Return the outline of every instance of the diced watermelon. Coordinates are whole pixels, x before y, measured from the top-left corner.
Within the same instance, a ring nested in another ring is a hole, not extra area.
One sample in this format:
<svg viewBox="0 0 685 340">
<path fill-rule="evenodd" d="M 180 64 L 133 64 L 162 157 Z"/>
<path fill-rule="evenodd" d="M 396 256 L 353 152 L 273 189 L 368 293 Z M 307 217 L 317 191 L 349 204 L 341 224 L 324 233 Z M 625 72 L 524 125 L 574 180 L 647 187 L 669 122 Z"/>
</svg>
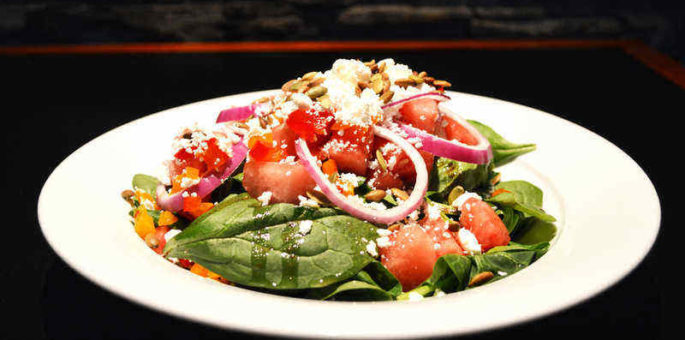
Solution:
<svg viewBox="0 0 685 340">
<path fill-rule="evenodd" d="M 438 103 L 436 100 L 428 98 L 421 98 L 405 103 L 399 110 L 403 121 L 419 129 L 426 131 L 430 133 L 434 133 L 439 115 Z"/>
<path fill-rule="evenodd" d="M 443 116 L 436 130 L 436 135 L 444 138 L 450 140 L 456 140 L 462 143 L 469 145 L 477 145 L 478 141 L 467 129 L 454 120 L 446 116 Z"/>
<path fill-rule="evenodd" d="M 437 259 L 432 239 L 419 225 L 408 225 L 393 233 L 390 237 L 392 245 L 380 248 L 381 262 L 401 283 L 404 291 L 411 290 L 427 279 L 432 273 L 434 264 Z"/>
<path fill-rule="evenodd" d="M 371 145 L 374 139 L 372 130 L 368 128 L 352 127 L 342 130 L 334 131 L 333 135 L 322 149 L 322 157 L 333 159 L 336 163 L 340 172 L 351 172 L 361 176 L 365 175 L 368 161 L 371 149 Z"/>
<path fill-rule="evenodd" d="M 510 241 L 510 237 L 507 228 L 491 207 L 485 202 L 476 198 L 470 198 L 461 205 L 461 215 L 459 221 L 461 226 L 472 232 L 480 244 L 483 252 L 493 247 L 507 245 Z"/>
<path fill-rule="evenodd" d="M 299 203 L 298 196 L 306 196 L 306 192 L 312 190 L 316 184 L 309 174 L 301 164 L 297 163 L 289 163 L 267 162 L 251 160 L 245 163 L 244 170 L 243 185 L 247 192 L 253 197 L 258 197 L 267 191 L 273 192 L 270 203 L 281 203 L 285 202 L 295 204 Z"/>
<path fill-rule="evenodd" d="M 375 170 L 369 169 L 367 174 L 368 182 L 371 187 L 375 189 L 385 190 L 393 188 L 404 188 L 404 183 L 399 177 L 399 176 L 388 171 L 384 171 L 381 169 L 377 169 Z"/>
<path fill-rule="evenodd" d="M 408 225 L 390 235 L 391 246 L 380 248 L 381 262 L 391 273 L 396 276 L 402 285 L 404 291 L 411 290 L 427 279 L 432 273 L 434 265 L 438 258 L 446 254 L 464 254 L 463 250 L 457 242 L 455 234 L 449 230 L 448 225 L 442 218 L 430 219 L 426 218 L 421 221 L 421 225 Z"/>
<path fill-rule="evenodd" d="M 291 156 L 296 155 L 295 146 L 295 141 L 300 137 L 288 127 L 287 124 L 284 123 L 280 125 L 273 128 L 272 129 L 273 140 L 277 143 L 276 147 L 281 149 L 285 151 L 286 155 Z M 285 145 L 285 148 L 282 146 Z"/>
<path fill-rule="evenodd" d="M 289 114 L 286 123 L 289 128 L 300 137 L 311 143 L 319 144 L 326 140 L 330 132 L 329 129 L 334 122 L 334 116 L 329 110 L 318 111 L 311 109 L 308 110 L 298 109 Z"/>
<path fill-rule="evenodd" d="M 378 138 L 374 142 L 374 151 L 380 149 L 384 159 L 385 159 L 388 166 L 388 170 L 393 174 L 399 177 L 405 185 L 410 185 L 414 183 L 416 178 L 416 173 L 414 165 L 406 154 L 398 147 L 397 147 L 385 140 Z M 430 173 L 434 162 L 434 157 L 432 154 L 425 151 L 419 150 L 419 152 L 423 158 L 426 164 L 427 172 Z"/>
</svg>

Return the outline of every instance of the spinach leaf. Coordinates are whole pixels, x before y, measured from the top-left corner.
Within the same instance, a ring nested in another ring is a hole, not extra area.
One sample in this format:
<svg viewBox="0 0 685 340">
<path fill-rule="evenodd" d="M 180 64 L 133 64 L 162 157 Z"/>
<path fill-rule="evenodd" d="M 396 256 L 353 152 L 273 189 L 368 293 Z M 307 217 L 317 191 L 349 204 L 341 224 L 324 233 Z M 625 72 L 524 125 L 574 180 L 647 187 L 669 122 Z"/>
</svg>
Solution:
<svg viewBox="0 0 685 340">
<path fill-rule="evenodd" d="M 234 282 L 246 286 L 273 289 L 299 289 L 324 287 L 350 278 L 357 274 L 374 259 L 364 253 L 368 242 L 377 237 L 376 227 L 368 223 L 346 215 L 338 215 L 341 211 L 334 209 L 301 207 L 285 203 L 263 206 L 258 201 L 242 195 L 232 195 L 196 220 L 182 232 L 168 242 L 164 252 L 167 256 L 190 259 Z M 312 221 L 306 231 L 302 231 L 302 221 Z"/>
<path fill-rule="evenodd" d="M 550 245 L 549 242 L 543 242 L 532 244 L 522 244 L 514 242 L 510 242 L 510 244 L 506 246 L 499 246 L 491 248 L 486 254 L 489 254 L 501 252 L 531 251 L 535 251 L 535 256 L 534 260 L 536 260 L 544 255 L 548 250 Z"/>
<path fill-rule="evenodd" d="M 462 162 L 440 157 L 436 160 L 429 183 L 429 190 L 434 192 L 432 196 L 436 195 L 445 199 L 449 193 L 449 191 L 457 185 L 461 185 L 466 191 L 488 191 L 490 187 L 489 175 L 493 168 L 493 163 L 480 165 Z"/>
<path fill-rule="evenodd" d="M 155 177 L 143 174 L 135 174 L 132 180 L 132 187 L 135 189 L 139 189 L 150 194 L 154 196 L 156 193 L 156 187 L 160 184 L 159 180 Z"/>
<path fill-rule="evenodd" d="M 526 216 L 532 216 L 538 218 L 543 221 L 550 222 L 557 221 L 554 217 L 544 212 L 542 208 L 543 194 L 539 188 L 529 182 L 519 180 L 498 183 L 495 187 L 495 191 L 500 190 L 504 190 L 498 194 L 487 199 L 487 201 L 503 207 L 510 207 L 515 210 L 522 212 Z"/>
<path fill-rule="evenodd" d="M 492 148 L 495 166 L 500 166 L 510 162 L 519 156 L 535 150 L 537 145 L 533 144 L 517 144 L 510 142 L 505 139 L 491 128 L 484 124 L 473 120 L 468 120 L 468 122 L 478 130 L 490 143 Z"/>
<path fill-rule="evenodd" d="M 518 228 L 512 235 L 512 240 L 513 240 L 521 244 L 532 245 L 544 242 L 550 242 L 555 237 L 557 230 L 556 226 L 552 223 L 533 217 L 529 217 L 524 219 Z"/>
<path fill-rule="evenodd" d="M 355 301 L 379 301 L 392 300 L 397 296 L 402 293 L 402 287 L 398 280 L 378 261 L 372 261 L 361 271 L 350 280 L 342 282 L 323 288 L 309 290 L 308 298 L 324 300 Z"/>
</svg>

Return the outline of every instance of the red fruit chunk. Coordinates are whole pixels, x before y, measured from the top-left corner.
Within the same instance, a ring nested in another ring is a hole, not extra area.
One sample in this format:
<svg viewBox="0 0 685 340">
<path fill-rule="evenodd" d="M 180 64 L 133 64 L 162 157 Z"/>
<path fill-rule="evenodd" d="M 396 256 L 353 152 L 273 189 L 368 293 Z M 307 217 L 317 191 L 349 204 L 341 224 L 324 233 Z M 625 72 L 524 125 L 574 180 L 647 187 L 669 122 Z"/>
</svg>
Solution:
<svg viewBox="0 0 685 340">
<path fill-rule="evenodd" d="M 431 237 L 434 243 L 434 247 L 437 258 L 446 254 L 464 254 L 464 251 L 457 241 L 456 233 L 450 231 L 448 223 L 444 219 L 440 218 L 430 219 L 426 216 L 421 222 L 425 229 L 427 234 Z"/>
<path fill-rule="evenodd" d="M 403 121 L 419 129 L 426 131 L 430 133 L 434 133 L 439 115 L 438 103 L 436 100 L 428 98 L 421 98 L 405 103 L 399 110 Z"/>
<path fill-rule="evenodd" d="M 404 291 L 410 290 L 416 287 L 432 274 L 434 264 L 437 259 L 431 237 L 419 225 L 408 225 L 394 233 L 390 237 L 391 242 L 393 242 L 392 246 L 379 248 L 381 256 L 381 262 L 401 283 Z"/>
<path fill-rule="evenodd" d="M 393 188 L 400 188 L 404 187 L 404 183 L 399 177 L 399 176 L 389 171 L 384 171 L 380 169 L 374 170 L 369 169 L 368 173 L 367 178 L 369 178 L 369 185 L 376 189 L 385 190 Z"/>
<path fill-rule="evenodd" d="M 443 116 L 438 130 L 441 130 L 438 134 L 449 140 L 456 140 L 462 143 L 469 145 L 477 145 L 478 141 L 469 131 L 457 122 L 449 117 Z"/>
<path fill-rule="evenodd" d="M 327 158 L 334 159 L 340 172 L 351 172 L 362 176 L 366 173 L 367 165 L 371 149 L 371 144 L 373 141 L 373 133 L 371 129 L 367 127 L 353 126 L 333 131 L 333 135 L 321 150 L 323 155 Z"/>
<path fill-rule="evenodd" d="M 296 155 L 295 146 L 295 141 L 300 137 L 285 124 L 285 123 L 272 128 L 273 141 L 276 141 L 276 147 L 284 151 L 286 155 L 292 156 Z M 283 146 L 287 146 L 284 148 Z"/>
<path fill-rule="evenodd" d="M 374 141 L 374 150 L 380 149 L 384 159 L 385 159 L 388 166 L 388 170 L 399 177 L 405 184 L 414 184 L 416 177 L 415 167 L 410 158 L 398 147 L 397 147 L 385 140 L 379 138 Z M 425 151 L 419 150 L 419 151 L 426 165 L 427 172 L 430 173 L 434 162 L 434 157 L 432 154 Z"/>
<path fill-rule="evenodd" d="M 251 160 L 245 163 L 244 170 L 243 185 L 247 192 L 253 197 L 259 197 L 264 192 L 268 191 L 272 192 L 272 197 L 269 203 L 279 203 L 283 202 L 296 204 L 299 203 L 298 195 L 306 195 L 306 192 L 313 189 L 316 185 L 314 181 L 304 167 L 298 163 L 288 163 L 268 162 Z"/>
<path fill-rule="evenodd" d="M 329 111 L 325 110 L 321 111 L 317 111 L 312 109 L 307 110 L 299 109 L 290 113 L 286 121 L 287 126 L 296 134 L 300 137 L 311 143 L 320 143 L 326 140 L 329 133 L 329 127 L 333 124 L 334 118 L 333 114 Z"/>
<path fill-rule="evenodd" d="M 488 250 L 493 247 L 507 245 L 510 241 L 510 237 L 507 228 L 491 207 L 485 202 L 476 198 L 470 198 L 461 205 L 461 215 L 459 221 L 461 226 L 472 232 L 480 244 L 483 252 Z"/>
</svg>

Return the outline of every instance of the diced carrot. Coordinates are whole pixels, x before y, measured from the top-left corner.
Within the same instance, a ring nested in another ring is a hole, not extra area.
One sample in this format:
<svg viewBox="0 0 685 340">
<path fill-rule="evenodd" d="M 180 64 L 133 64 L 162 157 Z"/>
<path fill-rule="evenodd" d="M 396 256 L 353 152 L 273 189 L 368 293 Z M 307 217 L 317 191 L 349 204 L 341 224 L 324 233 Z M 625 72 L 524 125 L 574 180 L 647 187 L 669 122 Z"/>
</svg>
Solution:
<svg viewBox="0 0 685 340">
<path fill-rule="evenodd" d="M 168 211 L 162 211 L 160 214 L 158 221 L 158 225 L 161 226 L 168 226 L 173 224 L 177 222 L 178 218 L 172 213 Z"/>
<path fill-rule="evenodd" d="M 170 193 L 176 193 L 181 191 L 187 189 L 182 186 L 184 179 L 196 180 L 200 178 L 200 170 L 196 168 L 192 167 L 186 167 L 181 174 L 177 175 L 174 179 L 172 184 L 172 188 Z"/>
<path fill-rule="evenodd" d="M 329 159 L 322 164 L 322 169 L 323 173 L 327 175 L 331 175 L 338 172 L 337 166 L 335 160 L 331 159 Z"/>
<path fill-rule="evenodd" d="M 510 193 L 510 191 L 503 189 L 497 189 L 499 190 L 495 190 L 491 195 L 491 197 L 494 197 L 500 194 L 505 193 Z"/>
<path fill-rule="evenodd" d="M 148 214 L 146 209 L 142 206 L 138 208 L 138 209 L 135 215 L 134 222 L 134 228 L 137 233 L 143 240 L 147 234 L 155 232 L 155 228 L 153 218 Z"/>
</svg>

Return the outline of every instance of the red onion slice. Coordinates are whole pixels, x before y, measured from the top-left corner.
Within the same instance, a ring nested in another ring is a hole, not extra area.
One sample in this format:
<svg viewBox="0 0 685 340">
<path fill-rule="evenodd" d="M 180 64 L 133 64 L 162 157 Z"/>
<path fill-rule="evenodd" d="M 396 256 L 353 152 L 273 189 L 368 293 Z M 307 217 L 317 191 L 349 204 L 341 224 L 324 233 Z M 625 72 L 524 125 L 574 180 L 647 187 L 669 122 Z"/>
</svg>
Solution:
<svg viewBox="0 0 685 340">
<path fill-rule="evenodd" d="M 256 111 L 262 104 L 252 104 L 247 106 L 235 107 L 224 110 L 220 112 L 217 118 L 216 123 L 221 123 L 226 122 L 243 120 L 248 118 L 253 115 Z"/>
<path fill-rule="evenodd" d="M 441 114 L 452 119 L 462 126 L 473 136 L 477 139 L 478 144 L 474 145 L 468 145 L 454 140 L 450 141 L 431 134 L 406 124 L 399 124 L 403 131 L 407 133 L 410 138 L 419 138 L 422 145 L 420 148 L 437 156 L 448 158 L 459 161 L 478 164 L 485 164 L 489 162 L 493 156 L 491 147 L 489 141 L 475 128 L 471 125 L 463 118 L 444 105 L 439 105 Z"/>
<path fill-rule="evenodd" d="M 201 178 L 199 182 L 183 191 L 170 195 L 164 185 L 158 185 L 156 192 L 157 204 L 164 210 L 172 212 L 180 211 L 183 207 L 183 193 L 186 192 L 189 194 L 195 193 L 201 198 L 206 197 L 227 179 L 238 167 L 246 157 L 248 152 L 247 146 L 243 143 L 242 139 L 232 146 L 232 156 L 223 173 L 219 176 L 214 174 Z"/>
<path fill-rule="evenodd" d="M 450 97 L 440 92 L 436 91 L 432 91 L 430 92 L 424 93 L 408 97 L 397 101 L 391 102 L 381 107 L 384 110 L 411 101 L 425 97 L 429 97 L 438 101 L 443 101 L 450 100 Z"/>
<path fill-rule="evenodd" d="M 352 201 L 338 191 L 336 187 L 321 170 L 317 164 L 317 160 L 311 153 L 305 141 L 300 138 L 295 143 L 297 154 L 300 162 L 305 168 L 328 199 L 335 205 L 356 217 L 379 224 L 390 224 L 403 219 L 420 206 L 427 191 L 428 177 L 425 163 L 419 152 L 408 142 L 396 134 L 385 128 L 374 126 L 374 133 L 379 136 L 399 146 L 408 156 L 414 165 L 416 173 L 416 181 L 411 194 L 408 199 L 397 206 L 387 210 L 377 210 L 366 207 Z"/>
</svg>

